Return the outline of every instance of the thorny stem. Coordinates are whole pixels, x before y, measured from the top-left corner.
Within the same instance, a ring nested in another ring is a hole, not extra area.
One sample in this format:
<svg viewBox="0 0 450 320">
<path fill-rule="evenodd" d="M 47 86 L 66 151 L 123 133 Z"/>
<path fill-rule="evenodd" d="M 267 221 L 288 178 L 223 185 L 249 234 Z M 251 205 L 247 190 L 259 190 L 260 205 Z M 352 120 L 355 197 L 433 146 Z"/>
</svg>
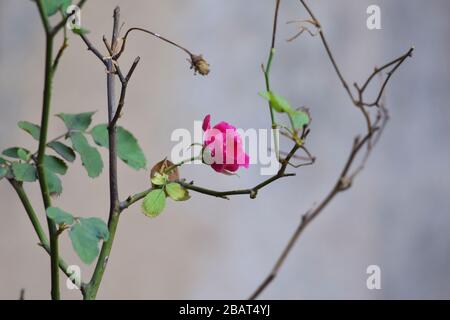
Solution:
<svg viewBox="0 0 450 320">
<path fill-rule="evenodd" d="M 13 179 L 8 179 L 8 180 L 16 192 L 23 205 L 26 212 L 40 241 L 39 245 L 43 247 L 50 255 L 51 252 L 49 242 L 45 233 L 41 225 L 34 209 L 23 187 L 22 183 L 17 181 Z M 70 280 L 72 273 L 68 269 L 68 264 L 60 257 L 58 263 L 59 267 Z M 71 280 L 75 285 L 75 278 Z M 83 289 L 83 283 L 81 287 Z"/>
<path fill-rule="evenodd" d="M 52 90 L 53 70 L 53 46 L 54 36 L 51 32 L 49 22 L 44 10 L 44 5 L 42 0 L 39 0 L 37 3 L 45 31 L 46 31 L 46 47 L 45 70 L 44 88 L 39 143 L 37 159 L 37 164 L 36 164 L 41 192 L 45 209 L 51 207 L 51 200 L 46 178 L 44 164 L 45 151 L 47 142 L 47 137 L 50 111 Z M 47 217 L 47 222 L 49 231 L 50 243 L 51 277 L 51 296 L 53 300 L 60 300 L 58 253 L 58 240 L 57 229 L 54 221 Z"/>
<path fill-rule="evenodd" d="M 67 39 L 65 35 L 62 47 L 60 48 L 54 61 L 53 60 L 53 46 L 54 38 L 72 14 L 69 15 L 54 27 L 51 26 L 45 11 L 43 0 L 35 0 L 45 32 L 46 40 L 45 75 L 40 135 L 36 161 L 40 187 L 45 209 L 52 205 L 45 174 L 43 163 L 47 141 L 47 137 L 51 99 L 53 75 L 57 68 L 60 59 L 67 45 Z M 10 182 L 16 191 L 23 204 L 26 211 L 45 250 L 49 253 L 51 260 L 51 295 L 52 299 L 56 300 L 60 298 L 59 285 L 59 269 L 60 267 L 69 278 L 72 275 L 67 272 L 67 265 L 58 255 L 58 236 L 55 223 L 51 220 L 47 218 L 47 222 L 50 236 L 50 243 L 48 241 L 31 204 L 23 188 L 19 182 L 9 179 Z M 81 8 L 87 0 L 81 0 L 77 6 Z"/>
</svg>

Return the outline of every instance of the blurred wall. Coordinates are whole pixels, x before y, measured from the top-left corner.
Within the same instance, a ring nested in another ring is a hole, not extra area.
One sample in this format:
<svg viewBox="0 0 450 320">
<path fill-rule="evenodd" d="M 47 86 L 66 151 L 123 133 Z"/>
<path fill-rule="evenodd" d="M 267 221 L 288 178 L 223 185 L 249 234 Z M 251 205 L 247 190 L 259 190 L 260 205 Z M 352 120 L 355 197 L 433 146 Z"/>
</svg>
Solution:
<svg viewBox="0 0 450 320">
<path fill-rule="evenodd" d="M 414 58 L 406 62 L 394 76 L 386 93 L 391 120 L 367 167 L 351 190 L 340 195 L 304 233 L 277 278 L 262 296 L 267 299 L 354 298 L 361 299 L 398 298 L 450 298 L 450 198 L 449 99 L 449 1 L 321 0 L 309 2 L 322 24 L 336 58 L 349 82 L 362 81 L 374 67 L 403 53 L 413 44 L 416 48 Z M 104 299 L 246 298 L 267 274 L 305 211 L 326 194 L 342 166 L 354 135 L 364 129 L 360 114 L 352 107 L 333 70 L 318 37 L 312 38 L 305 34 L 291 44 L 283 41 L 297 32 L 295 26 L 283 22 L 307 17 L 299 1 L 282 1 L 276 54 L 272 74 L 273 87 L 297 106 L 309 105 L 313 116 L 309 147 L 318 159 L 315 165 L 298 170 L 297 176 L 269 185 L 254 202 L 243 196 L 224 201 L 197 194 L 187 203 L 170 203 L 163 214 L 155 219 L 145 218 L 137 204 L 123 214 L 110 260 L 98 297 Z M 269 124 L 266 104 L 256 93 L 264 88 L 260 64 L 266 60 L 270 41 L 274 1 L 242 0 L 214 1 L 98 0 L 88 2 L 82 12 L 82 24 L 92 32 L 88 36 L 100 49 L 102 34 L 110 35 L 113 7 L 120 4 L 122 20 L 128 26 L 143 26 L 168 37 L 207 57 L 212 70 L 208 77 L 193 76 L 182 53 L 154 39 L 138 33 L 131 35 L 121 62 L 124 70 L 138 54 L 142 58 L 128 89 L 125 113 L 120 122 L 137 136 L 151 165 L 168 155 L 174 143 L 170 141 L 170 133 L 177 128 L 192 128 L 194 122 L 210 112 L 214 121 L 226 120 L 241 128 L 267 128 Z M 31 1 L 0 0 L 0 150 L 17 144 L 35 150 L 36 144 L 15 125 L 20 120 L 39 122 L 43 81 L 44 38 L 36 7 Z M 37 238 L 15 193 L 6 181 L 0 181 L 0 299 L 16 299 L 22 287 L 28 299 L 50 297 L 49 258 L 36 244 Z M 94 121 L 105 122 L 106 96 L 105 69 L 76 36 L 70 34 L 70 45 L 63 57 L 55 79 L 52 113 L 97 110 Z M 100 178 L 93 180 L 87 177 L 78 160 L 63 178 L 64 192 L 54 203 L 75 215 L 108 217 L 108 192 L 106 168 Z M 206 166 L 186 166 L 181 173 L 199 184 L 219 189 L 252 186 L 262 179 L 257 166 L 240 172 L 240 177 L 219 176 Z M 120 198 L 148 187 L 148 172 L 136 172 L 119 163 Z M 366 27 L 366 7 L 377 3 L 382 9 L 382 30 L 369 31 Z M 382 274 L 382 290 L 366 289 L 366 267 L 372 264 L 380 265 Z M 61 251 L 69 263 L 82 265 L 65 234 L 61 240 Z M 37 184 L 27 184 L 26 188 L 44 223 L 44 214 Z M 60 120 L 52 118 L 49 137 L 59 135 L 64 128 Z M 79 299 L 79 293 L 62 287 L 63 298 Z M 83 266 L 83 277 L 88 278 L 94 266 Z"/>
</svg>

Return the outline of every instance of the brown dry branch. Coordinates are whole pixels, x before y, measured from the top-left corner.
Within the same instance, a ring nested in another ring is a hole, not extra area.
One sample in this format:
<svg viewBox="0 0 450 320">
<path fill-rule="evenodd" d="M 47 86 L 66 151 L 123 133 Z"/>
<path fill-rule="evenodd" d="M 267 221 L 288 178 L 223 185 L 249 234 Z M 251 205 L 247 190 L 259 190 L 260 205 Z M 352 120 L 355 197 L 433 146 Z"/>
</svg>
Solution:
<svg viewBox="0 0 450 320">
<path fill-rule="evenodd" d="M 275 278 L 282 267 L 292 249 L 305 229 L 339 193 L 349 189 L 352 185 L 356 176 L 359 174 L 364 167 L 375 145 L 382 133 L 388 119 L 388 115 L 387 110 L 381 101 L 387 84 L 393 74 L 406 59 L 411 56 L 414 48 L 410 48 L 407 52 L 398 58 L 384 65 L 380 68 L 375 68 L 373 72 L 367 79 L 361 88 L 355 82 L 354 86 L 358 92 L 355 97 L 342 74 L 338 66 L 326 39 L 320 23 L 304 0 L 300 0 L 301 4 L 308 13 L 311 20 L 307 20 L 316 27 L 328 56 L 337 75 L 354 105 L 360 110 L 363 115 L 367 125 L 367 131 L 362 138 L 358 136 L 354 138 L 353 144 L 343 168 L 336 181 L 329 192 L 321 202 L 301 216 L 300 222 L 269 273 L 249 298 L 252 300 L 258 298 L 261 294 Z M 388 71 L 387 75 L 380 88 L 375 101 L 371 103 L 365 102 L 364 97 L 365 90 L 377 74 L 390 67 L 393 67 Z M 376 107 L 376 115 L 374 120 L 371 120 L 370 114 L 366 107 Z M 360 162 L 356 164 L 357 157 L 364 149 L 365 151 Z M 295 36 L 296 39 L 300 34 Z"/>
</svg>

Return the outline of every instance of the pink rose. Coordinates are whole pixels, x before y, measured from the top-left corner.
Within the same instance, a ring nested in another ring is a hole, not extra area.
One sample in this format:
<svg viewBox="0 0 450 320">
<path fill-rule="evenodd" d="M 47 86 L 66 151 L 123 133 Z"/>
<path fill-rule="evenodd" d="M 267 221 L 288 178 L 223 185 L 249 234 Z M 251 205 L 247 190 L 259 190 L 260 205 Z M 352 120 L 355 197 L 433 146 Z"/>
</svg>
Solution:
<svg viewBox="0 0 450 320">
<path fill-rule="evenodd" d="M 210 123 L 210 115 L 206 115 L 203 121 L 202 128 L 204 132 L 204 139 L 203 146 L 204 150 L 203 157 L 205 163 L 210 165 L 216 171 L 221 173 L 236 172 L 241 167 L 249 168 L 249 156 L 246 154 L 242 144 L 242 139 L 235 127 L 223 121 L 211 128 Z"/>
</svg>

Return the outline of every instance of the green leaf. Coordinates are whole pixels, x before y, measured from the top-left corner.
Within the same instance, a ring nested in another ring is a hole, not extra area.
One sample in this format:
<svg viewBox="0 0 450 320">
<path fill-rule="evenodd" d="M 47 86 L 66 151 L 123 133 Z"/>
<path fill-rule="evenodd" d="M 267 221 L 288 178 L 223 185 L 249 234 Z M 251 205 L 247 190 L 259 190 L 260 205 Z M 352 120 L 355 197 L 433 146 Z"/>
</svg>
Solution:
<svg viewBox="0 0 450 320">
<path fill-rule="evenodd" d="M 0 180 L 4 178 L 7 174 L 8 172 L 8 168 L 4 167 L 0 167 Z"/>
<path fill-rule="evenodd" d="M 158 172 L 157 171 L 151 179 L 152 184 L 156 185 L 157 186 L 161 186 L 166 184 L 168 180 L 168 175 L 166 174 L 163 175 Z"/>
<path fill-rule="evenodd" d="M 117 149 L 118 157 L 123 161 L 129 166 L 136 170 L 142 169 L 146 167 L 146 159 L 139 145 L 137 140 L 130 132 L 125 129 L 121 127 L 117 127 Z M 96 144 L 103 147 L 108 148 L 109 144 L 108 141 L 108 133 L 107 124 L 101 124 L 94 127 L 91 131 L 92 136 Z"/>
<path fill-rule="evenodd" d="M 81 156 L 82 163 L 85 168 L 87 172 L 89 177 L 94 178 L 100 175 L 103 168 L 103 162 L 101 158 L 99 151 L 94 147 L 90 146 L 86 138 L 82 133 L 78 132 L 73 132 L 69 135 L 73 145 L 74 150 Z"/>
<path fill-rule="evenodd" d="M 92 117 L 95 112 L 84 112 L 86 113 L 73 114 L 69 114 L 63 113 L 57 114 L 58 117 L 63 120 L 68 130 L 72 130 L 85 131 L 90 125 L 92 121 Z"/>
<path fill-rule="evenodd" d="M 60 10 L 64 12 L 64 15 L 67 9 L 71 4 L 72 0 L 43 0 L 44 9 L 47 16 L 51 16 L 55 14 Z"/>
<path fill-rule="evenodd" d="M 173 182 L 168 184 L 164 187 L 167 193 L 170 198 L 176 201 L 184 201 L 189 199 L 190 197 L 187 189 L 183 188 L 179 183 L 175 183 Z"/>
<path fill-rule="evenodd" d="M 33 165 L 26 163 L 22 163 L 16 162 L 12 164 L 12 171 L 14 176 L 17 181 L 20 181 L 33 182 L 37 180 L 37 173 L 36 169 Z"/>
<path fill-rule="evenodd" d="M 91 264 L 99 254 L 99 240 L 104 239 L 106 242 L 109 237 L 109 234 L 107 226 L 101 219 L 95 218 L 79 218 L 78 223 L 75 223 L 71 228 L 69 234 L 74 249 L 82 261 L 87 264 Z"/>
<path fill-rule="evenodd" d="M 143 200 L 142 206 L 142 210 L 145 215 L 149 217 L 155 217 L 159 215 L 163 210 L 165 206 L 166 201 L 165 200 L 165 193 L 163 189 L 156 189 L 151 191 L 150 191 Z"/>
<path fill-rule="evenodd" d="M 7 165 L 7 162 L 4 158 L 0 157 L 0 165 Z"/>
<path fill-rule="evenodd" d="M 19 121 L 18 124 L 19 128 L 23 129 L 25 131 L 31 135 L 35 140 L 39 140 L 40 134 L 40 126 L 37 125 L 27 121 Z"/>
<path fill-rule="evenodd" d="M 72 225 L 74 222 L 74 218 L 71 214 L 64 211 L 56 207 L 50 207 L 46 209 L 47 217 L 53 220 L 56 224 L 60 225 L 64 224 L 68 225 Z"/>
<path fill-rule="evenodd" d="M 66 174 L 68 168 L 65 162 L 61 159 L 57 157 L 53 156 L 45 155 L 44 158 L 44 166 L 51 171 L 58 174 L 62 175 Z"/>
<path fill-rule="evenodd" d="M 289 115 L 291 119 L 295 130 L 299 130 L 303 129 L 303 127 L 309 124 L 311 120 L 309 113 L 309 112 L 306 108 L 302 108 L 298 110 L 294 110 L 293 112 L 289 113 Z"/>
<path fill-rule="evenodd" d="M 52 149 L 58 154 L 66 160 L 70 162 L 72 162 L 75 160 L 76 156 L 72 148 L 71 148 L 63 143 L 56 141 L 50 143 L 48 143 L 47 146 Z"/>
<path fill-rule="evenodd" d="M 90 31 L 84 28 L 80 27 L 76 28 L 74 28 L 73 27 L 72 32 L 78 35 L 82 35 L 90 33 Z"/>
<path fill-rule="evenodd" d="M 269 101 L 270 104 L 273 109 L 278 112 L 283 113 L 285 112 L 290 113 L 294 111 L 287 100 L 281 96 L 277 95 L 272 92 L 268 91 L 264 91 L 259 93 L 260 96 Z"/>
<path fill-rule="evenodd" d="M 107 226 L 103 220 L 99 218 L 95 217 L 90 217 L 92 218 L 80 218 L 80 221 L 85 224 L 98 239 L 103 239 L 104 241 L 108 241 L 109 237 L 109 231 Z"/>
<path fill-rule="evenodd" d="M 46 179 L 48 189 L 51 196 L 59 196 L 62 192 L 62 185 L 61 181 L 57 175 L 53 172 L 46 168 L 44 168 L 44 172 Z"/>
<path fill-rule="evenodd" d="M 73 247 L 75 251 L 82 261 L 87 264 L 91 264 L 99 254 L 98 240 L 95 235 L 91 234 L 89 229 L 86 228 L 84 224 L 80 223 L 75 223 L 71 228 L 69 234 Z"/>
<path fill-rule="evenodd" d="M 17 147 L 13 147 L 7 149 L 2 152 L 3 155 L 13 158 L 21 159 L 25 161 L 28 161 L 31 155 L 30 151 L 24 148 Z"/>
</svg>

